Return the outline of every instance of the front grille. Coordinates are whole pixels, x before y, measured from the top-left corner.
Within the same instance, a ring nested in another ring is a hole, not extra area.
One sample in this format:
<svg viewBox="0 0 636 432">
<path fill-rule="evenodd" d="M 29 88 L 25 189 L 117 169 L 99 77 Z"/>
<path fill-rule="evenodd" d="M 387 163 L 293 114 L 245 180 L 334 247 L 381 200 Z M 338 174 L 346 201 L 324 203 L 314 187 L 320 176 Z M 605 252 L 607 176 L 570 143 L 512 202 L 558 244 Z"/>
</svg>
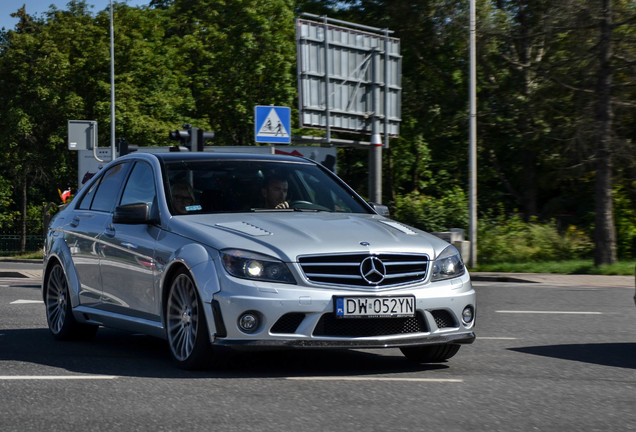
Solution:
<svg viewBox="0 0 636 432">
<path fill-rule="evenodd" d="M 310 281 L 317 283 L 357 286 L 375 286 L 382 287 L 422 281 L 426 278 L 429 262 L 428 256 L 424 255 L 402 254 L 380 254 L 376 255 L 364 254 L 339 254 L 337 255 L 321 255 L 300 257 L 299 262 L 305 275 Z M 368 267 L 363 266 L 363 261 L 369 262 L 368 258 L 373 258 L 375 271 L 373 275 L 369 275 Z M 384 278 L 378 277 L 379 272 L 384 273 Z M 362 273 L 367 272 L 366 279 Z"/>
<path fill-rule="evenodd" d="M 435 310 L 430 312 L 433 317 L 438 328 L 442 329 L 443 328 L 453 328 L 458 327 L 457 323 L 453 316 L 449 311 L 445 310 Z"/>
<path fill-rule="evenodd" d="M 337 318 L 331 313 L 322 316 L 315 328 L 313 334 L 315 336 L 344 337 L 371 337 L 428 332 L 428 328 L 422 315 L 419 312 L 415 317 L 399 318 Z"/>
</svg>

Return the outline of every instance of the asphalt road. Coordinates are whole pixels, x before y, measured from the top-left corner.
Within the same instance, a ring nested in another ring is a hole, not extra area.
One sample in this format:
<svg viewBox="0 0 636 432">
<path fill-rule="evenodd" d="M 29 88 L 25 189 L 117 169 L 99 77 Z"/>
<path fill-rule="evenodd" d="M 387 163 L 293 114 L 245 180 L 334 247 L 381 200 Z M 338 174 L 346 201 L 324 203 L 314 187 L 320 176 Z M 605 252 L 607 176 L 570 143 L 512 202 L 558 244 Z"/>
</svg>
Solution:
<svg viewBox="0 0 636 432">
<path fill-rule="evenodd" d="M 315 351 L 289 351 L 225 353 L 225 363 L 217 369 L 201 372 L 184 372 L 173 367 L 163 340 L 101 328 L 92 342 L 55 342 L 48 333 L 37 279 L 0 277 L 0 431 L 183 431 L 187 430 L 258 431 L 505 431 L 636 431 L 636 312 L 633 287 L 558 286 L 542 283 L 474 282 L 478 295 L 477 340 L 444 364 L 420 365 L 409 363 L 397 350 Z"/>
</svg>

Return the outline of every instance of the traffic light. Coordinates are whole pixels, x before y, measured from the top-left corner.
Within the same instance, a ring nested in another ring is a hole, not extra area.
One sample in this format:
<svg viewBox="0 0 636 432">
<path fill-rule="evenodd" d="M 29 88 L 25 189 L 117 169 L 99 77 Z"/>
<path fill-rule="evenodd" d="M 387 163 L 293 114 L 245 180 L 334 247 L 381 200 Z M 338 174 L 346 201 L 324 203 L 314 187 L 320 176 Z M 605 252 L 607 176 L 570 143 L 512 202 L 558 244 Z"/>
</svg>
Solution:
<svg viewBox="0 0 636 432">
<path fill-rule="evenodd" d="M 130 153 L 134 152 L 138 150 L 138 146 L 136 145 L 129 145 L 126 138 L 124 137 L 119 137 L 117 143 L 117 147 L 119 154 L 119 156 L 123 156 Z"/>
<path fill-rule="evenodd" d="M 205 141 L 210 140 L 214 138 L 214 132 L 204 131 L 201 129 L 193 127 L 189 124 L 185 124 L 182 129 L 169 132 L 169 138 L 172 140 L 176 140 L 180 142 L 180 144 L 190 149 L 190 151 L 203 151 L 203 148 Z"/>
</svg>

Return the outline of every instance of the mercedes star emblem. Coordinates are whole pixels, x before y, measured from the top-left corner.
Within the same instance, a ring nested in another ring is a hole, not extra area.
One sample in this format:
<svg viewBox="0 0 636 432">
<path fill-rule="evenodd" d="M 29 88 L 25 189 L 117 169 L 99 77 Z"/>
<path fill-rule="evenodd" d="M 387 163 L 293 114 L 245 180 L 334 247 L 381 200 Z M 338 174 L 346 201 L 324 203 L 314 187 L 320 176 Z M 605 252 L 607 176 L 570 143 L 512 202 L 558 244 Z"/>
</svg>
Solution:
<svg viewBox="0 0 636 432">
<path fill-rule="evenodd" d="M 360 272 L 363 279 L 369 284 L 376 285 L 382 282 L 385 278 L 386 274 L 386 270 L 385 266 L 382 261 L 378 258 L 374 256 L 371 256 L 366 258 L 361 262 L 360 267 Z"/>
</svg>

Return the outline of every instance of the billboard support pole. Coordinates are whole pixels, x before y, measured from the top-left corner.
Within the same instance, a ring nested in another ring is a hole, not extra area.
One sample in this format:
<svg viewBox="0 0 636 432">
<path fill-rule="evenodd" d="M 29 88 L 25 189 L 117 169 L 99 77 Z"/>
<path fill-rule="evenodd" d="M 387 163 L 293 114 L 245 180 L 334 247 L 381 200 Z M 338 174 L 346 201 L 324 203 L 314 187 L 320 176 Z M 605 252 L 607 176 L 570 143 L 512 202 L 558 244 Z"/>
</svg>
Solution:
<svg viewBox="0 0 636 432">
<path fill-rule="evenodd" d="M 326 142 L 331 146 L 331 135 L 330 118 L 329 95 L 329 50 L 328 27 L 328 19 L 326 15 L 323 17 L 324 27 L 324 78 L 325 92 L 324 90 L 325 106 L 326 128 Z"/>
<path fill-rule="evenodd" d="M 380 113 L 380 94 L 379 69 L 380 58 L 378 49 L 376 48 L 373 53 L 373 87 L 372 92 L 373 106 L 373 110 L 371 144 L 369 151 L 369 196 L 371 201 L 380 204 L 382 203 L 382 143 L 379 132 L 380 122 L 379 111 Z"/>
<path fill-rule="evenodd" d="M 384 81 L 384 127 L 384 142 L 383 144 L 385 149 L 389 148 L 389 80 L 389 30 L 384 28 Z"/>
</svg>

